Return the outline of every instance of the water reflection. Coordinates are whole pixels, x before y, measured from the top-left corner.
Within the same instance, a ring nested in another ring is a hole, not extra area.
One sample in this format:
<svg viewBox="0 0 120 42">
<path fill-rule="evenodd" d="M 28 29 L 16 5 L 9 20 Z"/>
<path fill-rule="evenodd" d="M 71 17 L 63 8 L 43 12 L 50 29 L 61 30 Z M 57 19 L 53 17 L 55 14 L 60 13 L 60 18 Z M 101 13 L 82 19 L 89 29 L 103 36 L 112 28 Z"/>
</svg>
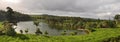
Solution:
<svg viewBox="0 0 120 42">
<path fill-rule="evenodd" d="M 61 35 L 61 32 L 66 31 L 67 35 L 70 35 L 71 32 L 77 32 L 79 36 L 81 34 L 86 34 L 84 32 L 75 30 L 59 30 L 54 28 L 50 28 L 48 25 L 48 24 L 41 22 L 40 22 L 38 27 L 40 28 L 40 32 L 41 31 L 44 33 L 46 30 L 49 34 L 47 35 L 54 36 Z M 16 32 L 19 33 L 20 33 L 20 29 L 21 30 L 25 31 L 27 29 L 30 31 L 27 33 L 31 34 L 35 34 L 36 28 L 36 27 L 33 23 L 32 21 L 24 21 L 26 22 L 21 22 L 17 23 L 18 27 L 17 25 Z M 23 32 L 24 34 L 26 33 L 24 32 Z"/>
</svg>

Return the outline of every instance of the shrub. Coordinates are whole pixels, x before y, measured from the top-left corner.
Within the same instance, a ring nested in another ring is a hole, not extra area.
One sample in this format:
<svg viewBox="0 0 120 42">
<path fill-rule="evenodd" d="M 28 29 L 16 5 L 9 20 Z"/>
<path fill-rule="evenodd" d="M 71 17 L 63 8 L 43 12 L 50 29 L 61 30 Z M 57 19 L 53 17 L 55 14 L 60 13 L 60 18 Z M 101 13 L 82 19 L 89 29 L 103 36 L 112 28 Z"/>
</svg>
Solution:
<svg viewBox="0 0 120 42">
<path fill-rule="evenodd" d="M 67 34 L 65 30 L 64 32 L 61 33 L 61 35 L 66 35 Z"/>
<path fill-rule="evenodd" d="M 3 34 L 1 30 L 0 31 L 0 35 L 2 35 Z"/>
<path fill-rule="evenodd" d="M 86 28 L 91 32 L 97 31 L 93 28 Z"/>
<path fill-rule="evenodd" d="M 104 21 L 99 24 L 101 28 L 111 28 L 116 27 L 116 25 L 114 21 L 109 21 L 111 20 L 107 21 Z"/>
<path fill-rule="evenodd" d="M 11 23 L 8 23 L 3 26 L 5 26 L 4 29 L 5 27 L 4 33 L 7 35 L 12 36 L 16 35 L 15 29 L 13 28 Z"/>
<path fill-rule="evenodd" d="M 39 25 L 39 21 L 34 21 L 34 25 L 38 26 Z"/>
<path fill-rule="evenodd" d="M 42 33 L 39 28 L 37 28 L 35 34 L 37 35 L 42 34 Z"/>
<path fill-rule="evenodd" d="M 27 30 L 26 28 L 25 33 L 28 33 L 28 29 Z"/>
<path fill-rule="evenodd" d="M 70 35 L 77 35 L 77 32 L 71 32 Z"/>
<path fill-rule="evenodd" d="M 21 29 L 20 31 L 21 35 L 23 32 Z"/>
<path fill-rule="evenodd" d="M 47 33 L 49 32 L 45 31 L 45 35 L 49 34 Z"/>
</svg>

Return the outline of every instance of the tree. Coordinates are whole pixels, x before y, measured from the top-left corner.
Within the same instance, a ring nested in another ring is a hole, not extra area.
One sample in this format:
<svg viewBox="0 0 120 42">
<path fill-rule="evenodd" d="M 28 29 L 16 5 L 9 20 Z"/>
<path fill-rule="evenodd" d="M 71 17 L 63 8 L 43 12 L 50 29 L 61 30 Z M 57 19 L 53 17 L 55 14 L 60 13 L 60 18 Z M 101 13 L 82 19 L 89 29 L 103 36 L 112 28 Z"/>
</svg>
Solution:
<svg viewBox="0 0 120 42">
<path fill-rule="evenodd" d="M 73 35 L 77 35 L 77 32 L 72 32 L 69 34 Z"/>
<path fill-rule="evenodd" d="M 6 19 L 9 23 L 13 23 L 13 25 L 17 25 L 17 20 L 16 20 L 14 15 L 13 17 L 14 12 L 12 8 L 10 7 L 5 8 L 7 9 L 7 12 Z"/>
<path fill-rule="evenodd" d="M 116 27 L 116 25 L 114 21 L 110 20 L 106 21 L 102 21 L 99 25 L 100 28 L 111 28 Z"/>
<path fill-rule="evenodd" d="M 13 9 L 10 7 L 5 8 L 7 9 L 7 18 L 6 16 L 7 20 L 8 21 L 11 23 L 13 18 L 12 14 L 14 13 Z"/>
<path fill-rule="evenodd" d="M 4 25 L 3 23 L 5 30 L 3 32 L 7 35 L 12 36 L 16 35 L 15 29 L 11 26 L 14 24 L 8 22 L 4 22 Z"/>
<path fill-rule="evenodd" d="M 35 21 L 33 22 L 36 27 L 38 27 L 40 22 L 39 21 Z"/>
<path fill-rule="evenodd" d="M 65 30 L 64 32 L 61 33 L 61 35 L 66 35 L 67 34 Z"/>
<path fill-rule="evenodd" d="M 116 15 L 115 15 L 114 19 L 119 20 L 120 19 L 120 15 L 118 14 Z"/>
<path fill-rule="evenodd" d="M 45 31 L 45 35 L 49 34 L 47 33 L 49 32 Z"/>
<path fill-rule="evenodd" d="M 118 14 L 116 15 L 115 15 L 114 19 L 116 22 L 116 24 L 118 24 L 120 20 L 120 15 Z"/>
<path fill-rule="evenodd" d="M 20 31 L 21 35 L 23 32 L 21 29 Z"/>
<path fill-rule="evenodd" d="M 28 29 L 27 30 L 26 28 L 25 33 L 28 33 Z"/>
<path fill-rule="evenodd" d="M 39 28 L 37 28 L 35 34 L 37 35 L 42 34 L 42 33 Z"/>
</svg>

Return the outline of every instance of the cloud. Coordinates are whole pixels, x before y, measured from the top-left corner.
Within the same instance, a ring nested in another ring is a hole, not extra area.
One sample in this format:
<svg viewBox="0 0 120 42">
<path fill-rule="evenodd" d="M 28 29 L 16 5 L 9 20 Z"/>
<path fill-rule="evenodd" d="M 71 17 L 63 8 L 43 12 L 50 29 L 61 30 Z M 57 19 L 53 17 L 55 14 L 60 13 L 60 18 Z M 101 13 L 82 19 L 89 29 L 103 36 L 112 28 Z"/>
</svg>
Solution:
<svg viewBox="0 0 120 42">
<path fill-rule="evenodd" d="M 15 10 L 25 13 L 37 14 L 38 12 L 38 14 L 41 13 L 53 15 L 66 16 L 73 16 L 82 17 L 93 18 L 97 18 L 106 19 L 113 18 L 113 16 L 120 12 L 120 10 L 119 6 L 120 8 L 119 4 L 120 6 L 120 1 L 118 0 L 21 0 L 21 3 L 13 4 L 3 2 L 0 0 L 0 6 L 1 4 L 0 9 L 6 9 L 3 7 L 10 6 Z"/>
</svg>

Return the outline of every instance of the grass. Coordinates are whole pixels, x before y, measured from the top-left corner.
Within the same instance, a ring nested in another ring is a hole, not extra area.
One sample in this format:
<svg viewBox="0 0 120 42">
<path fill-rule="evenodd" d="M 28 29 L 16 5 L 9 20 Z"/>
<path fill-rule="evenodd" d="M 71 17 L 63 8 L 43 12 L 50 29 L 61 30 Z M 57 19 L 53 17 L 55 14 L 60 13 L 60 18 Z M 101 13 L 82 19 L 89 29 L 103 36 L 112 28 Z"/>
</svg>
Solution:
<svg viewBox="0 0 120 42">
<path fill-rule="evenodd" d="M 109 28 L 104 29 L 106 28 L 102 29 L 96 29 L 97 31 L 87 35 L 83 35 L 69 36 L 43 36 L 41 35 L 37 36 L 39 35 L 27 34 L 22 35 L 24 34 L 16 34 L 18 35 L 13 37 L 4 35 L 0 36 L 0 42 L 101 42 L 106 39 L 113 37 L 117 37 L 120 36 L 120 28 L 113 28 L 115 29 Z"/>
<path fill-rule="evenodd" d="M 95 29 L 96 31 L 89 34 L 84 35 L 80 35 L 70 36 L 72 35 L 68 36 L 48 36 L 40 35 L 26 34 L 16 34 L 18 35 L 11 37 L 13 36 L 1 35 L 0 36 L 0 42 L 103 42 L 103 40 L 108 40 L 109 38 L 113 38 L 120 37 L 120 28 L 99 28 Z M 2 24 L 1 26 L 2 22 L 0 22 L 0 25 L 2 28 Z M 120 26 L 120 25 L 119 24 L 119 26 Z M 120 39 L 119 40 L 120 42 Z"/>
</svg>

